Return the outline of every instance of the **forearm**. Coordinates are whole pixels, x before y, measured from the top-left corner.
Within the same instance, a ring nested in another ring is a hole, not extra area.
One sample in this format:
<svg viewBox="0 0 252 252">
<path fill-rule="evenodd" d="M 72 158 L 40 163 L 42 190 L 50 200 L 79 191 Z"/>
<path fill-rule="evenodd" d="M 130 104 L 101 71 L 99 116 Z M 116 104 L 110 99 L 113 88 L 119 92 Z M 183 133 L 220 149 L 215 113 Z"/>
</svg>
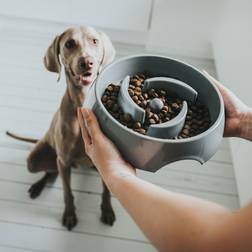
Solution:
<svg viewBox="0 0 252 252">
<path fill-rule="evenodd" d="M 218 224 L 229 215 L 227 210 L 218 205 L 192 197 L 187 196 L 180 194 L 167 191 L 154 185 L 142 180 L 134 175 L 119 173 L 115 173 L 112 175 L 104 178 L 112 192 L 118 199 L 152 243 L 161 251 L 201 251 L 203 241 L 212 228 L 216 228 L 216 219 Z"/>
<path fill-rule="evenodd" d="M 248 109 L 247 113 L 243 115 L 243 116 L 240 123 L 241 131 L 241 138 L 242 138 L 252 141 L 252 109 L 250 109 L 252 108 Z"/>
</svg>

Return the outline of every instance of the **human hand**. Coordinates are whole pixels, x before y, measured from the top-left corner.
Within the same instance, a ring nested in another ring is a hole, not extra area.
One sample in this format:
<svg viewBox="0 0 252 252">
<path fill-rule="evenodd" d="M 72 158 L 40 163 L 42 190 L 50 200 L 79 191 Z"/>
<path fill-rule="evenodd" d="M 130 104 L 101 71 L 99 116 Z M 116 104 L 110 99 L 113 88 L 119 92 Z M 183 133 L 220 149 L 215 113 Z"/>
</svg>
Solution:
<svg viewBox="0 0 252 252">
<path fill-rule="evenodd" d="M 106 182 L 109 176 L 116 174 L 115 173 L 123 175 L 135 175 L 135 169 L 123 159 L 121 155 L 116 147 L 111 140 L 106 137 L 101 130 L 98 122 L 94 114 L 91 110 L 84 108 L 79 108 L 77 112 L 78 112 L 78 120 L 80 125 L 82 136 L 84 142 L 86 154 L 88 155 Z"/>
<path fill-rule="evenodd" d="M 225 123 L 224 136 L 229 137 L 241 137 L 250 140 L 252 140 L 252 134 L 250 130 L 248 130 L 252 128 L 252 116 L 251 109 L 246 105 L 232 92 L 224 86 L 218 81 L 210 75 L 205 71 L 203 71 L 205 75 L 219 90 L 223 98 L 225 107 Z"/>
</svg>

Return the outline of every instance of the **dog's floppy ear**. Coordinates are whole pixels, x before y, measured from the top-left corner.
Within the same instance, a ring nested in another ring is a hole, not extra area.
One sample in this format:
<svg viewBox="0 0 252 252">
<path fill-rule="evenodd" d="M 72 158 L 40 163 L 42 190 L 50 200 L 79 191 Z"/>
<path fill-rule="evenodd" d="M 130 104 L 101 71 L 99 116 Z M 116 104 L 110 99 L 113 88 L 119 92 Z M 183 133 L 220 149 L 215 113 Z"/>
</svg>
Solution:
<svg viewBox="0 0 252 252">
<path fill-rule="evenodd" d="M 61 69 L 61 65 L 59 57 L 60 51 L 60 42 L 61 36 L 56 36 L 52 43 L 47 50 L 45 55 L 44 58 L 44 64 L 47 70 L 53 72 L 57 73 L 59 74 L 58 81 L 59 81 Z"/>
<path fill-rule="evenodd" d="M 100 67 L 100 70 L 105 66 L 113 61 L 113 60 L 115 56 L 115 50 L 111 41 L 108 36 L 104 33 L 103 32 L 99 32 L 101 37 L 101 41 L 103 48 L 103 54 Z"/>
</svg>

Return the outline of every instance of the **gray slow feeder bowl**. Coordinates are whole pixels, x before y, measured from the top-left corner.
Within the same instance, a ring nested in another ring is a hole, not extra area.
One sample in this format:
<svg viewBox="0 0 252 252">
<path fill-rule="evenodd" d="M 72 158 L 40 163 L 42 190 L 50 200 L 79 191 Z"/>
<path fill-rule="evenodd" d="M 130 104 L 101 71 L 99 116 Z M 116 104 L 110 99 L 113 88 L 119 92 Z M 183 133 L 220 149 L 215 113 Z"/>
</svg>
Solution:
<svg viewBox="0 0 252 252">
<path fill-rule="evenodd" d="M 221 142 L 224 128 L 224 106 L 222 98 L 219 92 L 213 84 L 197 69 L 185 63 L 171 58 L 153 55 L 137 55 L 120 59 L 106 67 L 101 73 L 92 87 L 84 106 L 92 108 L 97 117 L 103 131 L 116 145 L 124 158 L 135 167 L 141 169 L 153 172 L 170 163 L 178 160 L 191 159 L 196 160 L 203 164 L 215 154 Z M 112 117 L 101 102 L 101 98 L 107 86 L 111 83 L 122 83 L 126 76 L 145 72 L 156 77 L 166 77 L 177 80 L 190 86 L 194 90 L 198 100 L 202 102 L 208 107 L 211 120 L 210 128 L 204 132 L 196 136 L 184 139 L 170 139 L 160 138 L 153 136 L 139 134 L 123 125 Z"/>
</svg>

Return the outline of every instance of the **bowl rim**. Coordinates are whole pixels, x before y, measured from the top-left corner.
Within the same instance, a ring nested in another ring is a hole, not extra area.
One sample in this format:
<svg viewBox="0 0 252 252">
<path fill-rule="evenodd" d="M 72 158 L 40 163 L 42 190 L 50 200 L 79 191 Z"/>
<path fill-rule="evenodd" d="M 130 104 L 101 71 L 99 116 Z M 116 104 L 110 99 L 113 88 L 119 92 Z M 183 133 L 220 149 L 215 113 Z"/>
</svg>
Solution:
<svg viewBox="0 0 252 252">
<path fill-rule="evenodd" d="M 136 136 L 137 137 L 141 137 L 142 139 L 149 140 L 162 143 L 184 143 L 189 142 L 196 141 L 208 135 L 214 131 L 218 126 L 221 122 L 223 116 L 225 121 L 224 112 L 224 102 L 221 94 L 217 87 L 203 74 L 200 70 L 193 66 L 180 60 L 170 57 L 157 54 L 135 54 L 120 58 L 114 61 L 103 69 L 97 78 L 95 85 L 95 98 L 98 103 L 103 109 L 107 117 L 117 124 L 120 128 Z M 123 61 L 131 60 L 135 58 L 142 58 L 145 57 L 154 57 L 158 58 L 167 59 L 180 63 L 187 66 L 191 68 L 206 79 L 209 83 L 213 87 L 217 94 L 220 102 L 220 111 L 218 116 L 216 120 L 212 126 L 207 130 L 202 133 L 192 137 L 181 139 L 168 139 L 158 138 L 146 135 L 141 134 L 125 126 L 115 119 L 107 110 L 103 104 L 98 96 L 98 84 L 107 70 L 111 68 L 115 65 Z"/>
</svg>

